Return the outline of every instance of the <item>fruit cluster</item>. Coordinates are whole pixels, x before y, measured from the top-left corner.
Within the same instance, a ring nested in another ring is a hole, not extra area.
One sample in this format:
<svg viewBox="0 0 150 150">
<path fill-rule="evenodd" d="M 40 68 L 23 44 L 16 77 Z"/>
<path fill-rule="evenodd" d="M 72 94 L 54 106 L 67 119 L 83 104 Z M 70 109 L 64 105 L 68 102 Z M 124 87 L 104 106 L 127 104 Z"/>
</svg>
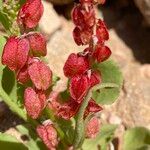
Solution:
<svg viewBox="0 0 150 150">
<path fill-rule="evenodd" d="M 18 82 L 23 85 L 27 86 L 24 93 L 24 105 L 26 109 L 28 115 L 33 119 L 37 119 L 39 117 L 46 106 L 47 100 L 47 91 L 50 87 L 52 83 L 52 72 L 50 68 L 39 58 L 42 56 L 46 56 L 47 52 L 46 41 L 45 37 L 41 33 L 32 31 L 38 24 L 43 13 L 43 5 L 41 0 L 27 0 L 25 4 L 21 7 L 17 18 L 17 22 L 20 29 L 22 35 L 16 36 L 12 36 L 8 38 L 3 51 L 2 58 L 2 64 L 7 66 L 11 70 L 15 72 Z M 57 145 L 57 133 L 55 127 L 50 123 L 37 126 L 37 132 L 38 134 L 50 150 Z"/>
<path fill-rule="evenodd" d="M 60 93 L 51 90 L 52 82 L 52 71 L 41 58 L 42 57 L 46 56 L 47 52 L 46 43 L 46 39 L 41 33 L 33 31 L 37 26 L 43 13 L 43 5 L 41 0 L 27 0 L 18 13 L 17 22 L 20 29 L 21 34 L 17 36 L 13 36 L 9 37 L 5 45 L 2 57 L 2 64 L 7 66 L 11 70 L 15 72 L 16 78 L 20 84 L 24 84 L 26 88 L 24 92 L 24 105 L 28 115 L 30 117 L 33 119 L 38 119 L 41 115 L 43 111 L 46 107 L 54 113 L 55 117 L 59 117 L 68 120 L 75 116 L 78 112 L 84 100 L 90 89 L 96 85 L 101 83 L 102 79 L 100 71 L 97 70 L 93 67 L 96 62 L 100 63 L 108 59 L 111 54 L 110 49 L 105 45 L 105 41 L 109 40 L 109 35 L 105 23 L 101 19 L 97 19 L 95 13 L 94 5 L 98 3 L 103 4 L 105 0 L 80 0 L 78 4 L 76 4 L 72 12 L 72 19 L 75 25 L 75 29 L 73 30 L 73 34 L 74 40 L 77 45 L 87 45 L 87 48 L 81 52 L 76 54 L 74 53 L 70 54 L 63 68 L 65 76 L 68 78 L 69 84 L 68 88 L 69 96 L 66 103 L 62 103 L 61 100 Z M 57 127 L 51 122 L 46 122 L 41 125 L 38 125 L 36 130 L 39 136 L 43 141 L 48 148 L 49 149 L 56 149 L 59 142 L 58 137 L 57 131 Z M 99 130 L 100 124 L 98 118 L 94 116 L 94 117 L 89 120 L 85 129 L 87 138 L 92 138 L 96 136 Z M 84 111 L 84 119 L 92 113 L 93 114 L 102 110 L 102 107 L 96 103 L 94 99 L 91 98 L 88 105 Z"/>
</svg>

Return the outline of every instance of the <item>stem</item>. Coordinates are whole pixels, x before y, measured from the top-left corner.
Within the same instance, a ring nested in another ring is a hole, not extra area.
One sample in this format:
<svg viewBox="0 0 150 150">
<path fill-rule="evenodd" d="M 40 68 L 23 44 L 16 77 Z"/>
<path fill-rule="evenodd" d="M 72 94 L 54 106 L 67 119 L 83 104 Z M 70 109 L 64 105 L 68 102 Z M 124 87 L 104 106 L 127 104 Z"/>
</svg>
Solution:
<svg viewBox="0 0 150 150">
<path fill-rule="evenodd" d="M 103 88 L 118 88 L 120 87 L 116 84 L 112 83 L 101 83 L 103 84 L 99 84 L 91 88 L 86 96 L 83 101 L 79 110 L 79 111 L 77 115 L 76 122 L 75 133 L 74 140 L 73 144 L 74 150 L 77 150 L 79 148 L 80 144 L 84 138 L 84 118 L 83 120 L 85 110 L 92 96 L 92 92 L 95 91 L 96 91 Z"/>
</svg>

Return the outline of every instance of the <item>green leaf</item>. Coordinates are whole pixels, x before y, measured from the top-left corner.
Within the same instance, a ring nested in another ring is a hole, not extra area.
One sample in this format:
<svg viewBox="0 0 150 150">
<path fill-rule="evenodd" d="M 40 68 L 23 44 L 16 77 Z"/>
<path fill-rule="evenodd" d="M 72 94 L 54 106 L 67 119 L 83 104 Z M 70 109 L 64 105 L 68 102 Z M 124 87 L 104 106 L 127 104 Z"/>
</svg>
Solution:
<svg viewBox="0 0 150 150">
<path fill-rule="evenodd" d="M 130 129 L 125 132 L 124 139 L 123 149 L 126 150 L 149 150 L 150 148 L 150 130 L 147 129 L 143 127 L 136 127 L 131 129 Z"/>
<path fill-rule="evenodd" d="M 8 17 L 1 9 L 0 12 L 0 22 L 1 22 L 3 26 L 6 30 L 7 31 L 9 32 L 10 30 L 10 25 Z"/>
<path fill-rule="evenodd" d="M 37 136 L 35 133 L 36 132 L 31 131 L 33 130 L 28 127 L 24 125 L 19 125 L 16 127 L 19 132 L 24 136 L 26 136 L 28 140 L 25 142 L 26 147 L 28 147 L 28 150 L 46 150 L 46 148 L 44 144 L 42 142 Z"/>
<path fill-rule="evenodd" d="M 110 125 L 106 124 L 102 126 L 100 132 L 97 136 L 96 138 L 92 139 L 86 139 L 83 144 L 82 149 L 85 150 L 98 150 L 98 146 L 102 147 L 101 148 L 101 150 L 106 150 L 106 148 L 108 144 L 112 139 L 114 134 L 115 129 L 116 131 L 117 126 L 115 125 Z"/>
<path fill-rule="evenodd" d="M 102 83 L 109 83 L 113 84 L 111 83 L 118 85 L 118 87 L 110 88 L 104 88 L 99 91 L 93 92 L 93 96 L 92 96 L 95 101 L 100 104 L 111 104 L 118 98 L 123 81 L 122 73 L 120 72 L 119 68 L 115 62 L 111 60 L 109 60 L 107 61 L 96 65 L 96 68 L 101 72 L 102 76 Z"/>
<path fill-rule="evenodd" d="M 23 150 L 28 150 L 26 146 L 22 143 L 21 143 L 14 137 L 10 135 L 4 133 L 0 133 L 0 148 L 3 150 L 18 150 L 16 149 Z"/>
</svg>

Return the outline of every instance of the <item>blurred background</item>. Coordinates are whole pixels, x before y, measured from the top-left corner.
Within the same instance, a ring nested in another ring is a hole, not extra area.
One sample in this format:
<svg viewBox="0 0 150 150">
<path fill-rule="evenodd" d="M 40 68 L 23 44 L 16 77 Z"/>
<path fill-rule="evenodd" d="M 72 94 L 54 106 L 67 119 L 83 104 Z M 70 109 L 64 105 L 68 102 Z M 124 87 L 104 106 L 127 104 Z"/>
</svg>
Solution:
<svg viewBox="0 0 150 150">
<path fill-rule="evenodd" d="M 112 58 L 117 62 L 121 69 L 123 73 L 124 79 L 124 84 L 119 98 L 113 105 L 109 106 L 105 106 L 105 108 L 101 115 L 103 122 L 114 124 L 118 124 L 119 126 L 116 132 L 114 143 L 116 146 L 116 150 L 119 149 L 121 150 L 122 136 L 125 130 L 131 127 L 142 126 L 150 129 L 150 60 L 150 0 L 106 0 L 106 4 L 102 6 L 96 8 L 97 16 L 104 19 L 106 23 L 109 30 L 110 40 L 106 43 L 111 49 L 113 53 Z M 73 0 L 49 0 L 43 1 L 44 7 L 44 14 L 40 22 L 39 27 L 42 33 L 44 33 L 47 39 L 47 43 L 48 53 L 47 57 L 48 63 L 51 69 L 57 74 L 61 77 L 57 89 L 62 90 L 66 87 L 66 79 L 63 74 L 63 70 L 62 69 L 65 61 L 70 53 L 74 52 L 78 52 L 84 49 L 82 46 L 78 47 L 74 42 L 72 36 L 72 31 L 74 26 L 70 18 L 70 13 L 72 8 L 74 4 Z M 0 104 L 0 131 L 14 132 L 13 126 L 22 122 L 21 120 L 11 113 L 2 101 Z M 0 34 L 4 31 L 0 26 Z"/>
</svg>

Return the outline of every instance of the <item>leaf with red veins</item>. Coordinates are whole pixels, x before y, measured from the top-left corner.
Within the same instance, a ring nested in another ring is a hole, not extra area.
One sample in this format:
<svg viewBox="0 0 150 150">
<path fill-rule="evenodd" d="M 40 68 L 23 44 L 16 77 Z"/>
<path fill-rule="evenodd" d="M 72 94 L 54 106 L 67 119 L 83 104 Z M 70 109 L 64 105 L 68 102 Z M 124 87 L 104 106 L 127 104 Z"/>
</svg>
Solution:
<svg viewBox="0 0 150 150">
<path fill-rule="evenodd" d="M 94 71 L 91 73 L 90 80 L 90 86 L 92 87 L 96 85 L 96 84 L 100 84 L 102 80 L 101 77 L 101 73 L 98 71 Z"/>
<path fill-rule="evenodd" d="M 58 144 L 58 137 L 57 132 L 53 125 L 52 124 L 49 124 L 45 125 L 38 125 L 36 129 L 36 131 L 39 136 L 42 140 L 49 150 L 56 150 L 56 148 Z"/>
<path fill-rule="evenodd" d="M 100 121 L 97 117 L 93 117 L 93 119 L 92 117 L 88 123 L 87 123 L 85 131 L 87 139 L 88 138 L 95 138 L 99 132 L 100 130 Z"/>
<path fill-rule="evenodd" d="M 45 35 L 43 35 L 40 33 L 34 33 L 32 34 L 31 34 L 27 37 L 29 41 L 30 46 L 31 54 L 32 55 L 36 57 L 42 56 L 46 56 L 47 52 L 46 44 L 46 40 L 44 36 Z"/>
<path fill-rule="evenodd" d="M 27 60 L 29 51 L 29 44 L 28 40 L 24 39 L 19 39 L 16 37 L 10 37 L 7 41 L 7 43 L 5 45 L 2 56 L 2 63 L 3 65 L 7 65 L 8 66 L 10 70 L 15 71 L 17 71 L 22 68 L 25 64 Z"/>
<path fill-rule="evenodd" d="M 79 104 L 74 100 L 70 98 L 70 100 L 66 103 L 60 106 L 60 107 L 57 113 L 57 116 L 62 118 L 66 120 L 68 120 L 72 117 L 75 116 L 76 112 L 77 113 L 79 106 Z"/>
<path fill-rule="evenodd" d="M 26 65 L 18 71 L 17 76 L 17 81 L 22 84 L 23 84 L 27 83 L 30 79 L 28 72 L 27 65 Z"/>
<path fill-rule="evenodd" d="M 46 90 L 50 87 L 52 80 L 52 72 L 48 66 L 44 63 L 39 61 L 40 62 L 35 62 L 29 66 L 28 71 L 30 77 L 35 86 L 38 90 Z"/>
<path fill-rule="evenodd" d="M 81 103 L 83 99 L 83 98 L 87 93 L 89 89 L 89 80 L 87 76 L 88 75 L 79 75 L 77 76 L 76 76 L 72 78 L 71 79 L 69 89 L 71 96 L 76 102 Z"/>
<path fill-rule="evenodd" d="M 96 35 L 98 39 L 98 40 L 100 43 L 103 42 L 107 41 L 109 38 L 109 34 L 106 26 L 104 22 L 105 21 L 103 21 L 100 19 L 99 19 L 96 26 Z"/>
<path fill-rule="evenodd" d="M 111 53 L 111 50 L 106 46 L 97 46 L 97 47 L 94 52 L 93 54 L 93 58 L 95 58 L 98 62 L 102 62 L 106 60 L 110 57 Z"/>
<path fill-rule="evenodd" d="M 37 119 L 40 115 L 42 111 L 43 110 L 45 105 L 46 97 L 47 96 L 43 95 L 45 94 L 39 91 L 36 91 L 30 87 L 29 87 L 25 90 L 24 95 L 24 101 L 25 107 L 27 111 L 27 114 L 33 119 Z"/>
<path fill-rule="evenodd" d="M 73 76 L 82 74 L 86 72 L 89 68 L 89 63 L 87 58 L 86 60 L 86 57 L 76 55 L 78 54 L 71 53 L 73 54 L 70 54 L 65 64 L 63 69 L 64 71 L 65 76 L 68 77 L 73 77 Z"/>
<path fill-rule="evenodd" d="M 41 1 L 42 0 L 28 0 L 21 8 L 18 14 L 18 16 L 17 21 L 19 25 L 24 27 L 27 28 L 33 28 L 37 26 L 43 14 L 43 5 Z"/>
</svg>

